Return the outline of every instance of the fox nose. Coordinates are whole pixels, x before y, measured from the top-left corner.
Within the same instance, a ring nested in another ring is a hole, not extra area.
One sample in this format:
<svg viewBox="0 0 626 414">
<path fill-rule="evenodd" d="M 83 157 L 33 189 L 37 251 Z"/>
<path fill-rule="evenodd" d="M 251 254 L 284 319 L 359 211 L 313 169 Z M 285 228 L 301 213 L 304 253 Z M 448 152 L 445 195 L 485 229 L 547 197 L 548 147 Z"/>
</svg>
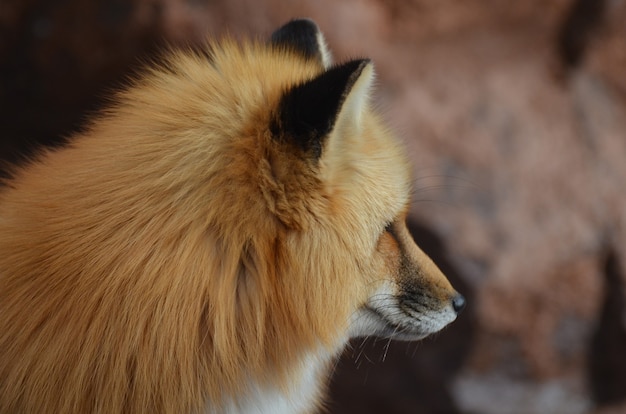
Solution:
<svg viewBox="0 0 626 414">
<path fill-rule="evenodd" d="M 455 295 L 452 300 L 452 305 L 455 312 L 458 314 L 463 310 L 466 305 L 466 301 L 463 295 L 459 294 Z"/>
</svg>

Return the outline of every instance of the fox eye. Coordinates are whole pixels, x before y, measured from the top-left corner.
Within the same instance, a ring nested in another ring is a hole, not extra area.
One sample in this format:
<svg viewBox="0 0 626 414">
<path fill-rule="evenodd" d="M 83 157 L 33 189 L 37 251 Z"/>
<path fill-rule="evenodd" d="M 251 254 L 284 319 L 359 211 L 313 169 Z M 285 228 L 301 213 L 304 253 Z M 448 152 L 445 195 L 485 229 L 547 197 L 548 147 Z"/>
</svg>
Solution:
<svg viewBox="0 0 626 414">
<path fill-rule="evenodd" d="M 385 232 L 393 233 L 393 222 L 388 222 L 390 223 L 387 223 L 384 229 L 384 233 Z"/>
</svg>

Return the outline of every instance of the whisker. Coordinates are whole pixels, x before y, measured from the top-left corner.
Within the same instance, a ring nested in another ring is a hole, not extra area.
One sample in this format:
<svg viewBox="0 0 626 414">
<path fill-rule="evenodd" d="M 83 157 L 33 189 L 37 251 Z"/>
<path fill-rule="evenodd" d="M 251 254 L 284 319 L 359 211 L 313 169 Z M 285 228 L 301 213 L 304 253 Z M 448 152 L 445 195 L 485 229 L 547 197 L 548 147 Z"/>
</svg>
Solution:
<svg viewBox="0 0 626 414">
<path fill-rule="evenodd" d="M 416 177 L 413 179 L 413 183 L 416 184 L 421 181 L 434 180 L 438 179 L 441 180 L 456 181 L 466 185 L 470 188 L 480 189 L 481 185 L 477 182 L 471 179 L 466 176 L 455 175 L 445 174 L 434 174 L 424 175 L 416 173 Z"/>
<path fill-rule="evenodd" d="M 398 330 L 398 328 L 396 327 L 393 332 L 391 336 L 389 338 L 384 348 L 384 352 L 382 357 L 382 361 L 383 363 L 386 359 L 387 354 L 393 337 L 396 333 Z"/>
<path fill-rule="evenodd" d="M 423 192 L 439 190 L 446 190 L 450 189 L 459 190 L 465 190 L 467 187 L 459 185 L 447 184 L 433 184 L 433 185 L 417 187 L 412 190 L 412 195 L 415 195 L 420 193 Z"/>
<path fill-rule="evenodd" d="M 444 200 L 428 199 L 414 199 L 413 198 L 412 203 L 416 204 L 419 203 L 425 203 L 442 204 L 448 207 L 455 207 L 455 204 L 449 201 Z"/>
<path fill-rule="evenodd" d="M 411 193 L 411 199 L 413 203 L 437 203 L 446 205 L 453 208 L 456 204 L 443 198 L 443 190 L 458 190 L 462 191 L 467 190 L 476 191 L 481 189 L 481 186 L 475 181 L 467 177 L 444 174 L 429 174 L 427 175 L 418 175 L 414 178 Z M 423 197 L 424 194 L 442 194 L 442 197 L 428 198 Z"/>
</svg>

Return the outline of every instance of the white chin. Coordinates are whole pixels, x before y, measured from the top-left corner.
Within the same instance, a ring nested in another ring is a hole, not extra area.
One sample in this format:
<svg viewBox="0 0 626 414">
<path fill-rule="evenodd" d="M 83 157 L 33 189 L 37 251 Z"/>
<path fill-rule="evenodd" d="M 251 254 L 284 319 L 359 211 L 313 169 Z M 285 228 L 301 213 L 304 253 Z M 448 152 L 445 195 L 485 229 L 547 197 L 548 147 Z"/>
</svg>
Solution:
<svg viewBox="0 0 626 414">
<path fill-rule="evenodd" d="M 351 323 L 349 333 L 350 337 L 375 336 L 406 341 L 414 341 L 419 340 L 439 331 L 455 319 L 457 314 L 451 310 L 433 311 L 423 315 L 418 318 L 407 315 L 397 309 L 392 310 L 394 317 L 389 316 L 382 310 L 369 307 L 365 307 L 355 313 Z"/>
</svg>

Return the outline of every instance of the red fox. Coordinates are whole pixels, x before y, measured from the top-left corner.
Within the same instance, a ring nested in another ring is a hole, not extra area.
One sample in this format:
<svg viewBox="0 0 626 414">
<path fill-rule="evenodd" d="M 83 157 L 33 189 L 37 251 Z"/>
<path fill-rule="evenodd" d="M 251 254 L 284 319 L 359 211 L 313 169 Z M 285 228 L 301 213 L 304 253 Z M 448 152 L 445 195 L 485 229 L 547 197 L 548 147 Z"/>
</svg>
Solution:
<svg viewBox="0 0 626 414">
<path fill-rule="evenodd" d="M 16 169 L 0 193 L 0 413 L 311 413 L 320 407 L 331 365 L 351 337 L 373 335 L 414 341 L 440 330 L 455 319 L 465 302 L 434 264 L 414 243 L 405 225 L 410 195 L 410 168 L 400 145 L 369 105 L 374 73 L 370 59 L 360 59 L 334 64 L 316 24 L 304 18 L 287 23 L 266 40 L 238 42 L 227 39 L 207 45 L 204 52 L 171 51 L 115 96 L 113 104 L 61 149 L 49 150 L 27 165 Z"/>
</svg>

